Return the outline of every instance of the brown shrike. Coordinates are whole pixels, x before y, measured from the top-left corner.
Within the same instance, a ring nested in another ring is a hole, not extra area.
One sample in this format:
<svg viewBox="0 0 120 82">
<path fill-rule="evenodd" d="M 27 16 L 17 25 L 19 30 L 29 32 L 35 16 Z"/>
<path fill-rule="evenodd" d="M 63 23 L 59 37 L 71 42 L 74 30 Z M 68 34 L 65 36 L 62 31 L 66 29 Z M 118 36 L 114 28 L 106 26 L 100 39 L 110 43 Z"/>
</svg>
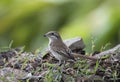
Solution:
<svg viewBox="0 0 120 82">
<path fill-rule="evenodd" d="M 48 37 L 49 41 L 49 42 L 48 46 L 49 50 L 55 58 L 59 60 L 59 65 L 61 65 L 62 61 L 65 61 L 69 59 L 75 60 L 74 56 L 73 56 L 72 52 L 64 43 L 59 33 L 55 31 L 51 31 L 47 33 L 43 36 Z"/>
</svg>

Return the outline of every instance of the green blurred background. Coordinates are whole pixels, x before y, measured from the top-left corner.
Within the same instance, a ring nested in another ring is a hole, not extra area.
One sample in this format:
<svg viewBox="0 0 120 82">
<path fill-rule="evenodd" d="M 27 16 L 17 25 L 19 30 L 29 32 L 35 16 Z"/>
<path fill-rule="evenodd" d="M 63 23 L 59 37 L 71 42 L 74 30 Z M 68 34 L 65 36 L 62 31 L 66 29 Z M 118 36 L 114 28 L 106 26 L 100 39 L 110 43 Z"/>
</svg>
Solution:
<svg viewBox="0 0 120 82">
<path fill-rule="evenodd" d="M 43 34 L 51 30 L 54 30 L 59 31 L 63 39 L 67 39 L 77 37 L 82 37 L 86 45 L 86 49 L 89 53 L 90 52 L 94 50 L 103 50 L 105 46 L 106 47 L 105 49 L 112 47 L 120 43 L 120 0 L 0 0 L 0 46 L 1 48 L 9 45 L 12 40 L 13 40 L 12 48 L 13 47 L 23 46 L 25 45 L 26 46 L 26 50 L 31 51 L 36 49 L 41 48 L 43 49 L 47 44 L 48 43 L 48 39 L 43 37 Z"/>
</svg>

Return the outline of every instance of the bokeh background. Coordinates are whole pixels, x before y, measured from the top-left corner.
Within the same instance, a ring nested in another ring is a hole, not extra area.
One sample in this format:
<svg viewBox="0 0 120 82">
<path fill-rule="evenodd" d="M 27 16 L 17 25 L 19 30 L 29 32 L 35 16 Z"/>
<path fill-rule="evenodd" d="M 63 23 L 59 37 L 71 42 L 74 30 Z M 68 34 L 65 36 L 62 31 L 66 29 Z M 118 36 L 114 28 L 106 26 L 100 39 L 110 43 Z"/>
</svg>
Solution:
<svg viewBox="0 0 120 82">
<path fill-rule="evenodd" d="M 11 41 L 13 41 L 12 46 L 13 47 L 26 46 L 26 50 L 31 51 L 39 48 L 43 49 L 46 45 L 47 47 L 48 39 L 43 37 L 43 34 L 51 30 L 54 30 L 59 31 L 63 39 L 67 39 L 77 37 L 82 37 L 86 45 L 86 49 L 89 53 L 90 52 L 94 50 L 100 51 L 114 46 L 120 43 L 120 0 L 0 0 L 0 48 L 5 47 L 9 45 Z"/>
</svg>

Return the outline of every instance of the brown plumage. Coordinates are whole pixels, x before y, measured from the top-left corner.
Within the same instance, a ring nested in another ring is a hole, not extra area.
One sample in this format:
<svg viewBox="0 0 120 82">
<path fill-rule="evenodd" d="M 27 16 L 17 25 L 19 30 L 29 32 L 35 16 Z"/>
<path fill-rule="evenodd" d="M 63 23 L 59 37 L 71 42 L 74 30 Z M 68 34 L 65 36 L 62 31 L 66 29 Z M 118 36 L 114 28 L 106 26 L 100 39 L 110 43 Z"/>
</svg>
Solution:
<svg viewBox="0 0 120 82">
<path fill-rule="evenodd" d="M 68 59 L 70 59 L 74 60 L 74 56 L 70 53 L 72 53 L 70 49 L 65 45 L 61 38 L 61 37 L 58 32 L 54 31 L 49 31 L 51 32 L 46 33 L 44 36 L 48 37 L 49 41 L 49 45 L 48 46 L 50 51 L 53 55 L 55 58 L 59 60 L 59 64 L 61 64 L 62 59 L 64 61 Z"/>
</svg>

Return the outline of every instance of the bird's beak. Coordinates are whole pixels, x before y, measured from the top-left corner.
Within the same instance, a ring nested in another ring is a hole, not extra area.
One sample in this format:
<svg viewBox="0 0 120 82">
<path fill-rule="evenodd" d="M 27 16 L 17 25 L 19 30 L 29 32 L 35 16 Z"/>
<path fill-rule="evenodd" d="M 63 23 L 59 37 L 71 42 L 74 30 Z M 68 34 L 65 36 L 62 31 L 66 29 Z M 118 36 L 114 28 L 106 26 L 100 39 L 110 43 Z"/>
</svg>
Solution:
<svg viewBox="0 0 120 82">
<path fill-rule="evenodd" d="M 42 35 L 45 37 L 46 37 L 46 34 Z"/>
</svg>

